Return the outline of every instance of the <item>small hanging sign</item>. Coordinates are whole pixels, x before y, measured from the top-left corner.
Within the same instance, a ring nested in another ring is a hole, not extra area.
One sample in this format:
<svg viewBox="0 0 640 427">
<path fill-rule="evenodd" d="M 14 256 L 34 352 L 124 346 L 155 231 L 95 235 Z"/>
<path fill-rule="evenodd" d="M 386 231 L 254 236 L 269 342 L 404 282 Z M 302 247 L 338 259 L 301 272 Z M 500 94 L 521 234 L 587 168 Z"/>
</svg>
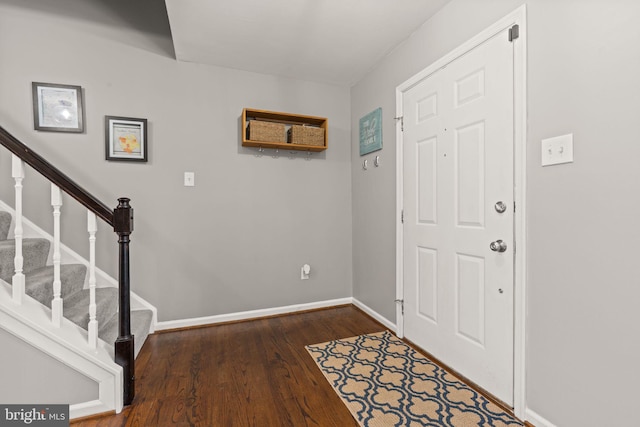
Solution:
<svg viewBox="0 0 640 427">
<path fill-rule="evenodd" d="M 382 149 L 382 108 L 378 108 L 360 119 L 359 124 L 359 138 L 360 156 Z"/>
</svg>

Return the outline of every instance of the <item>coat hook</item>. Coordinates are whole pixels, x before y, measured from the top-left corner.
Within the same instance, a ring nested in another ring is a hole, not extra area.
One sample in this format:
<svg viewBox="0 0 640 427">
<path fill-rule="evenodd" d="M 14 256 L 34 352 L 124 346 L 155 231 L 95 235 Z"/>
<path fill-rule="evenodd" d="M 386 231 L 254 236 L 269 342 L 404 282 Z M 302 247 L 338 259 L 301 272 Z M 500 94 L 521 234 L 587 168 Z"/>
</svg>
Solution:
<svg viewBox="0 0 640 427">
<path fill-rule="evenodd" d="M 375 167 L 379 167 L 380 165 L 380 156 L 375 156 L 374 163 Z"/>
<path fill-rule="evenodd" d="M 368 168 L 368 161 L 366 158 L 363 162 L 363 167 L 362 165 L 363 170 L 367 170 Z"/>
</svg>

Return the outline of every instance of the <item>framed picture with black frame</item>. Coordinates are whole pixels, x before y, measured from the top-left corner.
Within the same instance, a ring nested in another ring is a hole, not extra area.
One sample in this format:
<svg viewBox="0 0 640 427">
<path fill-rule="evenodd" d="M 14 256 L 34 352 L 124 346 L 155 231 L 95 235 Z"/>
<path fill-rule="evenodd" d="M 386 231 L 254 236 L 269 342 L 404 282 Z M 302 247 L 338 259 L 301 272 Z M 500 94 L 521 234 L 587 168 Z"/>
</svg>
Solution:
<svg viewBox="0 0 640 427">
<path fill-rule="evenodd" d="M 147 162 L 148 145 L 147 124 L 147 119 L 112 116 L 105 116 L 105 144 L 106 160 L 113 161 L 124 161 Z"/>
<path fill-rule="evenodd" d="M 84 132 L 84 117 L 82 88 L 79 86 L 36 82 L 32 82 L 33 111 L 34 119 L 34 129 L 39 131 L 62 132 L 80 133 Z"/>
</svg>

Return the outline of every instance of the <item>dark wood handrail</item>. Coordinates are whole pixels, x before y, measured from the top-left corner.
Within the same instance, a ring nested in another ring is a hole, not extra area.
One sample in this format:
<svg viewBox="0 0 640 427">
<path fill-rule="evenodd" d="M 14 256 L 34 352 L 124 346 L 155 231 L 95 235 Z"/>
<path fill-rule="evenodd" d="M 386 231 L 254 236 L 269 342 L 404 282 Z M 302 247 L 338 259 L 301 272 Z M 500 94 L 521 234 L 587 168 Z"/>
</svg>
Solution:
<svg viewBox="0 0 640 427">
<path fill-rule="evenodd" d="M 129 198 L 119 198 L 119 204 L 113 211 L 71 179 L 0 126 L 0 144 L 6 148 L 62 190 L 103 220 L 112 227 L 119 237 L 118 243 L 119 247 L 119 334 L 114 344 L 114 361 L 123 368 L 123 405 L 130 405 L 135 395 L 135 378 L 134 337 L 131 333 L 130 314 L 130 279 L 129 250 L 130 236 L 133 230 L 133 209 L 129 204 Z"/>
<path fill-rule="evenodd" d="M 111 226 L 113 226 L 113 211 L 59 170 L 12 135 L 2 127 L 0 125 L 0 143 L 6 148 L 66 193 L 72 197 Z"/>
</svg>

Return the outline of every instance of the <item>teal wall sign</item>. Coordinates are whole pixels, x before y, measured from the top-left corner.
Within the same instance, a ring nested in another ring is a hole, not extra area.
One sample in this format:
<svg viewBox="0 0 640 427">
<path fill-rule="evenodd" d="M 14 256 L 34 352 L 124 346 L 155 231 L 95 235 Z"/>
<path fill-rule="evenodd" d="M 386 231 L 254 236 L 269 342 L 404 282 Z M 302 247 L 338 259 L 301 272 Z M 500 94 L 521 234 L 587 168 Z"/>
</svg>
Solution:
<svg viewBox="0 0 640 427">
<path fill-rule="evenodd" d="M 360 119 L 359 124 L 359 138 L 360 156 L 382 149 L 382 108 L 378 108 Z"/>
</svg>

